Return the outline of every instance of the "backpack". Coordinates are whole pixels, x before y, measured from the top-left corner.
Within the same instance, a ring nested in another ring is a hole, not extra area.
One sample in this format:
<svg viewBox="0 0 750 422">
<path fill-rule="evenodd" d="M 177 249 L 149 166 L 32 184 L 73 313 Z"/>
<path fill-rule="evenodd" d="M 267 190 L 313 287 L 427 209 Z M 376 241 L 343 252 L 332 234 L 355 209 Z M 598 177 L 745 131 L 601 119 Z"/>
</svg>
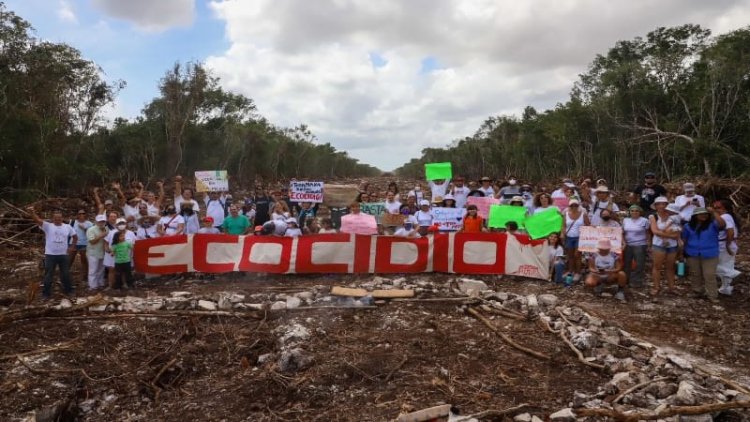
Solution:
<svg viewBox="0 0 750 422">
<path fill-rule="evenodd" d="M 226 217 L 229 215 L 228 211 L 228 207 L 227 200 L 223 201 L 220 199 L 215 200 L 213 199 L 209 199 L 206 203 L 206 212 L 212 201 L 218 201 L 222 206 L 222 208 L 224 213 L 224 217 Z"/>
</svg>

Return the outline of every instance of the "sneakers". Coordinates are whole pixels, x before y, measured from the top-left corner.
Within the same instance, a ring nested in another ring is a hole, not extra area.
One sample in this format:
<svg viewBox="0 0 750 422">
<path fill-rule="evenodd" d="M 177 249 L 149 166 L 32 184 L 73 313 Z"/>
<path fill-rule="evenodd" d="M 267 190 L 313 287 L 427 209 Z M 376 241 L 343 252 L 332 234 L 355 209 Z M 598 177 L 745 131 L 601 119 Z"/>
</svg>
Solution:
<svg viewBox="0 0 750 422">
<path fill-rule="evenodd" d="M 718 293 L 723 294 L 721 295 L 731 296 L 733 291 L 733 286 L 729 285 L 727 286 L 722 286 L 719 290 L 718 288 Z"/>
<path fill-rule="evenodd" d="M 623 291 L 621 290 L 620 290 L 615 294 L 614 298 L 617 300 L 621 302 L 625 302 L 625 296 Z"/>
<path fill-rule="evenodd" d="M 579 273 L 575 273 L 573 277 L 573 281 L 576 283 L 580 281 L 581 277 L 581 274 Z"/>
</svg>

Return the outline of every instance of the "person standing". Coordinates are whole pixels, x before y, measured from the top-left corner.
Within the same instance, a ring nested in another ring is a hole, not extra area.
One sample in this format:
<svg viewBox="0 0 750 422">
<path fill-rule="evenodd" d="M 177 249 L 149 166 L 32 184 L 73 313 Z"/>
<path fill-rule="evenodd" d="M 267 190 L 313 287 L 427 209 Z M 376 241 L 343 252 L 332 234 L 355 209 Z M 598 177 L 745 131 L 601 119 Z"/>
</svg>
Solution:
<svg viewBox="0 0 750 422">
<path fill-rule="evenodd" d="M 643 184 L 639 185 L 634 188 L 633 192 L 639 199 L 639 206 L 650 215 L 654 213 L 652 206 L 656 198 L 661 197 L 666 197 L 667 192 L 663 185 L 658 184 L 655 173 L 651 172 L 647 172 L 644 176 L 644 180 Z"/>
<path fill-rule="evenodd" d="M 587 214 L 580 206 L 580 202 L 576 199 L 570 199 L 568 208 L 563 212 L 564 222 L 563 230 L 561 236 L 566 254 L 566 260 L 568 273 L 573 275 L 573 281 L 577 282 L 581 279 L 582 253 L 578 250 L 581 227 L 591 225 Z"/>
<path fill-rule="evenodd" d="M 593 202 L 591 211 L 590 212 L 590 217 L 592 225 L 596 226 L 600 226 L 602 222 L 602 212 L 607 210 L 611 220 L 617 220 L 616 216 L 619 211 L 619 207 L 614 202 L 611 198 L 609 189 L 605 186 L 599 186 L 595 191 L 596 198 Z"/>
<path fill-rule="evenodd" d="M 77 243 L 77 234 L 74 228 L 69 224 L 64 224 L 62 212 L 57 210 L 53 212 L 51 223 L 40 218 L 33 207 L 28 208 L 32 218 L 45 234 L 45 266 L 44 285 L 42 295 L 42 300 L 48 300 L 51 296 L 52 284 L 55 268 L 59 268 L 61 281 L 63 286 L 63 294 L 68 295 L 73 292 L 69 268 L 69 259 L 68 255 L 74 248 Z M 72 242 L 68 242 L 72 236 Z"/>
<path fill-rule="evenodd" d="M 685 254 L 688 266 L 688 278 L 691 283 L 694 297 L 698 298 L 705 297 L 713 303 L 718 303 L 718 297 L 716 273 L 719 258 L 719 232 L 726 227 L 726 223 L 719 213 L 710 208 L 699 208 L 694 209 L 690 222 L 683 227 L 682 238 L 685 243 Z"/>
<path fill-rule="evenodd" d="M 464 183 L 465 181 L 463 177 L 460 176 L 455 178 L 453 187 L 451 191 L 456 203 L 456 208 L 463 208 L 465 207 L 470 190 Z"/>
<path fill-rule="evenodd" d="M 88 242 L 87 250 L 86 254 L 88 263 L 88 286 L 90 290 L 94 290 L 105 287 L 104 278 L 104 265 L 103 261 L 105 252 L 104 247 L 104 241 L 109 231 L 106 225 L 107 217 L 101 214 L 96 216 L 96 224 L 86 231 L 86 235 Z"/>
<path fill-rule="evenodd" d="M 119 236 L 123 233 L 124 240 L 132 245 L 134 245 L 137 239 L 135 233 L 127 229 L 127 222 L 123 217 L 116 220 L 115 230 L 110 230 L 110 231 L 104 240 L 105 255 L 103 261 L 105 268 L 107 268 L 107 283 L 110 288 L 114 288 L 117 281 L 116 275 L 117 273 L 117 268 L 115 256 L 112 252 L 112 248 L 115 237 Z M 121 248 L 125 248 L 122 245 Z"/>
<path fill-rule="evenodd" d="M 624 243 L 624 270 L 626 274 L 629 285 L 634 288 L 641 288 L 644 284 L 644 272 L 647 252 L 651 239 L 650 225 L 649 220 L 643 217 L 643 210 L 637 205 L 632 205 L 629 209 L 629 216 L 623 219 Z M 635 260 L 635 269 L 631 264 Z"/>
<path fill-rule="evenodd" d="M 704 197 L 695 193 L 695 185 L 692 183 L 684 183 L 683 188 L 684 194 L 676 197 L 675 204 L 679 206 L 681 219 L 683 224 L 687 223 L 691 219 L 693 210 L 698 207 L 704 207 L 706 206 Z"/>
<path fill-rule="evenodd" d="M 477 190 L 481 192 L 482 192 L 483 196 L 488 197 L 493 197 L 495 192 L 494 193 L 494 188 L 492 186 L 492 179 L 486 176 L 485 176 L 480 179 L 480 186 Z"/>
<path fill-rule="evenodd" d="M 675 267 L 681 228 L 677 214 L 679 213 L 674 204 L 670 204 L 666 197 L 662 196 L 655 198 L 651 208 L 656 212 L 648 217 L 652 236 L 652 287 L 650 291 L 651 296 L 657 296 L 661 290 L 661 271 L 663 266 L 667 287 L 667 292 L 674 293 L 675 283 Z"/>
<path fill-rule="evenodd" d="M 206 209 L 206 216 L 211 216 L 215 228 L 220 229 L 227 214 L 227 198 L 222 192 L 209 192 L 204 195 L 204 202 Z"/>
<path fill-rule="evenodd" d="M 133 287 L 132 264 L 132 259 L 133 243 L 128 240 L 129 236 L 132 232 L 125 230 L 118 230 L 114 235 L 112 239 L 112 244 L 110 248 L 110 252 L 114 259 L 115 267 L 115 278 L 114 289 L 122 289 L 125 285 L 128 289 Z"/>
<path fill-rule="evenodd" d="M 730 282 L 741 273 L 735 269 L 735 260 L 738 250 L 738 246 L 736 240 L 740 232 L 740 220 L 735 216 L 732 202 L 728 200 L 722 199 L 714 203 L 714 208 L 725 222 L 725 228 L 719 232 L 719 262 L 717 268 L 717 275 L 720 279 L 722 283 L 718 291 L 722 295 L 731 295 L 734 290 Z"/>
<path fill-rule="evenodd" d="M 86 231 L 94 225 L 86 218 L 87 214 L 85 210 L 82 209 L 77 212 L 77 217 L 70 223 L 76 232 L 78 240 L 69 256 L 71 270 L 74 264 L 77 254 L 81 263 L 81 276 L 84 282 L 87 280 L 88 273 L 87 246 L 88 243 Z"/>
<path fill-rule="evenodd" d="M 223 220 L 223 232 L 230 235 L 242 235 L 250 233 L 253 228 L 250 223 L 250 222 L 246 216 L 239 213 L 239 209 L 236 205 L 230 206 L 230 215 Z"/>
<path fill-rule="evenodd" d="M 252 198 L 253 202 L 255 205 L 255 216 L 254 225 L 262 225 L 266 222 L 270 220 L 271 202 L 271 198 L 267 194 L 266 190 L 262 187 L 256 187 L 255 192 Z"/>
</svg>

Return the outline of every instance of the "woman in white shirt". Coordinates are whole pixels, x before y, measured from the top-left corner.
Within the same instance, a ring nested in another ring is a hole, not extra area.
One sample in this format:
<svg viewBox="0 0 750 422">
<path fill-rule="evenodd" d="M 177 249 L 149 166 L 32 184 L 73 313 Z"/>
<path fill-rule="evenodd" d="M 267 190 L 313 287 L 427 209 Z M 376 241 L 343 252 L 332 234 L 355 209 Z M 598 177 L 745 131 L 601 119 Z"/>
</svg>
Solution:
<svg viewBox="0 0 750 422">
<path fill-rule="evenodd" d="M 719 262 L 717 267 L 716 274 L 722 282 L 718 292 L 724 295 L 731 295 L 733 290 L 731 284 L 732 280 L 741 273 L 735 269 L 735 260 L 738 250 L 736 239 L 739 234 L 740 224 L 740 220 L 735 217 L 732 202 L 725 199 L 714 202 L 714 209 L 721 214 L 721 218 L 725 221 L 725 228 L 719 232 Z"/>
<path fill-rule="evenodd" d="M 668 211 L 667 206 L 671 205 L 666 197 L 661 196 L 656 198 L 651 206 L 657 212 L 649 217 L 650 225 L 652 236 L 652 279 L 653 285 L 650 291 L 651 296 L 657 296 L 660 291 L 661 277 L 661 271 L 663 266 L 668 288 L 667 292 L 674 292 L 675 282 L 675 265 L 681 228 L 679 220 L 675 221 L 674 215 L 678 214 L 679 210 Z"/>
<path fill-rule="evenodd" d="M 573 273 L 573 278 L 576 282 L 580 280 L 581 276 L 581 253 L 578 249 L 579 244 L 580 230 L 581 227 L 590 225 L 590 221 L 586 212 L 581 208 L 580 203 L 577 199 L 570 199 L 568 208 L 563 214 L 565 223 L 561 236 L 564 243 L 567 259 L 568 273 Z"/>
<path fill-rule="evenodd" d="M 420 210 L 415 213 L 415 217 L 417 221 L 419 228 L 419 233 L 423 236 L 427 234 L 431 225 L 432 227 L 433 219 L 434 219 L 432 214 L 430 211 L 430 206 L 429 201 L 423 199 L 420 203 Z"/>
<path fill-rule="evenodd" d="M 550 209 L 554 209 L 559 211 L 559 207 L 552 205 L 551 198 L 549 194 L 545 192 L 546 193 L 541 193 L 536 196 L 534 200 L 534 209 L 533 214 L 537 214 L 546 211 Z"/>
<path fill-rule="evenodd" d="M 290 218 L 290 214 L 285 202 L 281 201 L 276 202 L 273 208 L 271 216 L 271 220 L 280 220 L 285 221 Z"/>
<path fill-rule="evenodd" d="M 629 216 L 623 220 L 624 242 L 624 268 L 630 287 L 639 288 L 643 287 L 644 273 L 647 249 L 651 241 L 650 223 L 647 219 L 643 217 L 643 209 L 637 205 L 632 205 L 629 209 Z M 635 269 L 633 269 L 632 262 L 635 261 Z"/>
</svg>

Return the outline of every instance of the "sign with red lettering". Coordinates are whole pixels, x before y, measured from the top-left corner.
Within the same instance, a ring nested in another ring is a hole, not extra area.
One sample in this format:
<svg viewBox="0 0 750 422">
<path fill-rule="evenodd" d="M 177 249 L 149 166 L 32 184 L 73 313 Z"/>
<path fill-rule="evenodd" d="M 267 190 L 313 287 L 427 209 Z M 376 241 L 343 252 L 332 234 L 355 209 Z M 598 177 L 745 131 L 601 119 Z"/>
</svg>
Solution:
<svg viewBox="0 0 750 422">
<path fill-rule="evenodd" d="M 290 191 L 289 196 L 291 201 L 296 202 L 303 202 L 322 203 L 324 198 L 323 191 L 324 183 L 320 181 L 314 181 L 310 182 L 306 181 L 292 181 L 290 184 Z"/>
<path fill-rule="evenodd" d="M 375 236 L 341 233 L 295 237 L 215 235 L 207 234 L 183 235 L 140 240 L 135 243 L 134 260 L 137 271 L 155 274 L 191 272 L 219 273 L 237 271 L 277 273 L 412 273 L 435 272 L 474 274 L 508 274 L 544 279 L 548 278 L 549 256 L 545 240 L 531 240 L 526 236 L 516 236 L 503 233 L 440 233 L 415 239 L 386 236 Z"/>
</svg>

